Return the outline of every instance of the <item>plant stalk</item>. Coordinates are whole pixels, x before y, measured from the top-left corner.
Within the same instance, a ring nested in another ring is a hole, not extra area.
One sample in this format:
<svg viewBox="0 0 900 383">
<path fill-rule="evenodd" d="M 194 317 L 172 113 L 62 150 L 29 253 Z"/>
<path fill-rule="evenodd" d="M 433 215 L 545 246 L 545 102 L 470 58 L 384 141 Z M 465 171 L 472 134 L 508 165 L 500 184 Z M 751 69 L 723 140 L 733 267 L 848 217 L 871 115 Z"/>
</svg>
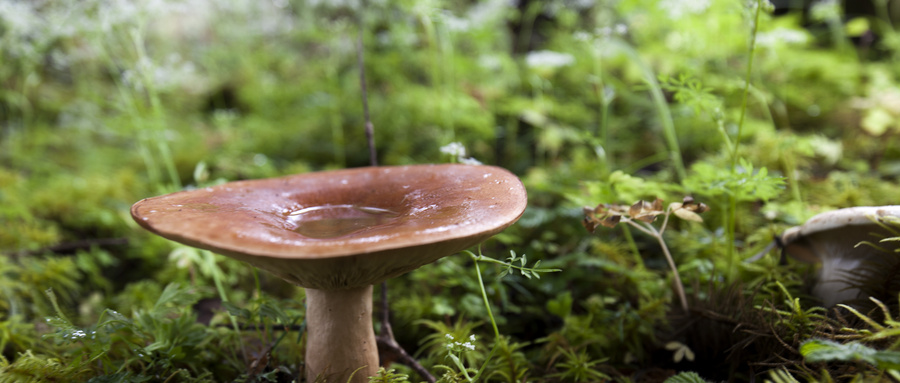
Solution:
<svg viewBox="0 0 900 383">
<path fill-rule="evenodd" d="M 656 239 L 662 250 L 669 266 L 672 271 L 674 280 L 673 281 L 674 287 L 679 299 L 681 306 L 686 313 L 689 308 L 684 289 L 679 273 L 672 256 L 662 236 L 662 232 L 658 230 L 649 224 L 641 225 L 634 221 L 622 219 L 624 220 L 622 221 Z M 667 212 L 666 221 L 668 217 L 668 213 Z"/>
<path fill-rule="evenodd" d="M 479 262 L 479 257 L 470 252 L 466 251 L 474 261 L 476 273 L 483 301 L 495 335 L 495 341 L 494 345 L 482 366 L 470 381 L 476 381 L 483 373 L 498 347 L 501 336 L 489 302 L 478 262 Z M 479 248 L 479 255 L 480 253 L 480 246 Z"/>
<path fill-rule="evenodd" d="M 739 118 L 737 132 L 732 149 L 731 168 L 732 175 L 736 175 L 737 171 L 738 154 L 741 141 L 741 137 L 745 119 L 750 88 L 754 54 L 760 14 L 762 7 L 761 1 L 757 0 L 750 38 L 747 69 L 745 75 L 745 84 L 742 96 L 740 116 Z M 734 272 L 734 259 L 736 255 L 735 240 L 736 242 L 736 212 L 737 206 L 736 195 L 733 193 L 728 193 L 728 205 L 726 234 L 728 242 L 727 246 L 728 266 L 729 278 Z"/>
</svg>

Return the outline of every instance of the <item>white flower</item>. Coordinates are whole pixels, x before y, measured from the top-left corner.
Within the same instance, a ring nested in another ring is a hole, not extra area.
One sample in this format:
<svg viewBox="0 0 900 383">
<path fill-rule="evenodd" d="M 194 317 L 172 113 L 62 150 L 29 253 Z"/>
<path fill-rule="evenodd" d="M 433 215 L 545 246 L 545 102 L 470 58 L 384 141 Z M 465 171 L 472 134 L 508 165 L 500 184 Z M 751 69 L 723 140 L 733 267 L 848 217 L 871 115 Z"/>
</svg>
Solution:
<svg viewBox="0 0 900 383">
<path fill-rule="evenodd" d="M 481 165 L 481 162 L 473 158 L 469 157 L 465 157 L 466 153 L 466 149 L 461 143 L 457 142 L 453 142 L 440 148 L 441 152 L 455 157 L 458 162 L 467 165 Z"/>
<path fill-rule="evenodd" d="M 453 142 L 441 147 L 440 150 L 443 153 L 458 157 L 464 157 L 466 154 L 466 149 L 461 143 L 457 142 Z"/>
<path fill-rule="evenodd" d="M 821 21 L 837 19 L 841 18 L 841 3 L 836 0 L 822 0 L 814 3 L 811 8 L 810 11 L 811 18 L 816 21 Z"/>
<path fill-rule="evenodd" d="M 592 35 L 586 32 L 582 31 L 578 31 L 573 34 L 573 38 L 577 41 L 586 42 L 592 41 L 593 37 Z"/>
<path fill-rule="evenodd" d="M 465 165 L 482 165 L 482 163 L 476 159 L 469 157 L 465 157 L 467 158 L 459 157 L 459 162 Z"/>
<path fill-rule="evenodd" d="M 546 50 L 542 50 L 529 52 L 526 58 L 526 65 L 533 68 L 557 68 L 571 65 L 575 61 L 574 57 L 570 54 Z"/>
<path fill-rule="evenodd" d="M 806 44 L 809 40 L 809 36 L 802 31 L 793 29 L 782 28 L 778 28 L 768 32 L 759 33 L 756 38 L 756 44 L 762 47 L 772 47 L 780 44 L 789 45 L 801 45 Z"/>
<path fill-rule="evenodd" d="M 471 343 L 472 342 L 476 341 L 476 337 L 474 335 L 470 335 L 469 340 L 470 338 Z"/>
<path fill-rule="evenodd" d="M 163 63 L 159 64 L 155 63 L 147 57 L 143 57 L 139 59 L 134 68 L 123 71 L 121 81 L 126 85 L 132 87 L 138 91 L 143 91 L 146 85 L 152 84 L 157 91 L 164 91 L 180 85 L 191 84 L 196 76 L 196 70 L 194 64 L 190 62 L 183 61 L 179 54 L 170 54 Z"/>
<path fill-rule="evenodd" d="M 470 7 L 466 16 L 472 26 L 476 27 L 489 28 L 505 24 L 505 18 L 514 7 L 510 7 L 512 1 L 506 0 L 481 0 Z"/>
<path fill-rule="evenodd" d="M 620 23 L 610 27 L 610 26 L 598 28 L 594 32 L 599 36 L 605 38 L 609 38 L 613 36 L 621 36 L 625 35 L 628 31 L 628 26 Z"/>
<path fill-rule="evenodd" d="M 680 19 L 688 15 L 694 15 L 704 13 L 711 5 L 711 0 L 662 0 L 657 4 L 663 10 L 674 20 Z"/>
</svg>

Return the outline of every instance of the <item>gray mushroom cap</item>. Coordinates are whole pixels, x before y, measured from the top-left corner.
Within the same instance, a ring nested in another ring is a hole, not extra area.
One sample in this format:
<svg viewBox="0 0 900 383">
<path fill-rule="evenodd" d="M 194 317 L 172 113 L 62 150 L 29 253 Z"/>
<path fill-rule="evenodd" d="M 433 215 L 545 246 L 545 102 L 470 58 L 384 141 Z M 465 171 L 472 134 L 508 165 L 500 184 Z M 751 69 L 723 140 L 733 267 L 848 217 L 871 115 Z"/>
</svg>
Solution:
<svg viewBox="0 0 900 383">
<path fill-rule="evenodd" d="M 865 206 L 840 209 L 816 215 L 801 226 L 793 227 L 785 231 L 781 237 L 781 241 L 788 253 L 799 260 L 813 263 L 820 262 L 825 258 L 862 256 L 871 252 L 870 249 L 858 247 L 857 244 L 863 241 L 878 241 L 878 235 L 886 236 L 890 234 L 878 224 L 885 222 L 886 217 L 900 217 L 900 205 L 890 205 L 888 206 Z M 825 251 L 830 248 L 836 251 Z"/>
<path fill-rule="evenodd" d="M 825 307 L 859 298 L 860 291 L 848 282 L 849 272 L 885 253 L 872 247 L 858 244 L 865 241 L 876 243 L 883 238 L 897 235 L 884 227 L 886 222 L 900 222 L 900 205 L 866 206 L 841 209 L 816 215 L 804 224 L 786 230 L 780 238 L 786 252 L 793 257 L 805 262 L 822 264 L 819 274 L 819 280 L 813 288 L 813 294 L 822 301 Z"/>
</svg>

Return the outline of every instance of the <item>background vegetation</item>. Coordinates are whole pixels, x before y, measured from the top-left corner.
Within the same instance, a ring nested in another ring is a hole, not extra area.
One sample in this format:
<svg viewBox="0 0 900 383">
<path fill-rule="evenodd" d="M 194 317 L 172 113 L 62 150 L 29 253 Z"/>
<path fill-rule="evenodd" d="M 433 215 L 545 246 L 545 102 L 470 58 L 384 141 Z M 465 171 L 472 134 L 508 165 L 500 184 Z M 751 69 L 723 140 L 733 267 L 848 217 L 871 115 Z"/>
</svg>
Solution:
<svg viewBox="0 0 900 383">
<path fill-rule="evenodd" d="M 466 380 L 460 368 L 484 369 L 483 381 L 702 381 L 887 379 L 898 376 L 897 288 L 887 288 L 856 312 L 823 309 L 806 293 L 815 268 L 771 253 L 752 263 L 742 262 L 765 248 L 774 235 L 821 212 L 848 206 L 897 204 L 900 169 L 900 37 L 895 28 L 897 2 L 873 0 L 868 8 L 826 0 L 811 4 L 721 0 L 517 1 L 316 1 L 64 1 L 0 1 L 0 381 L 300 381 L 303 367 L 303 290 L 230 259 L 175 244 L 140 230 L 129 216 L 129 206 L 140 198 L 230 181 L 368 165 L 355 39 L 362 29 L 368 96 L 381 164 L 396 165 L 454 161 L 440 148 L 457 141 L 479 162 L 506 167 L 520 176 L 529 192 L 529 207 L 520 222 L 481 247 L 484 255 L 505 260 L 510 250 L 564 271 L 531 278 L 482 264 L 485 290 L 502 337 L 494 336 L 471 256 L 453 256 L 389 282 L 394 335 L 428 370 L 443 381 Z M 700 223 L 673 219 L 658 238 L 626 225 L 585 231 L 583 206 L 650 201 L 680 202 L 688 195 L 710 207 Z M 683 311 L 661 243 L 667 245 L 685 287 L 687 311 Z M 384 381 L 424 380 L 401 364 Z M 457 340 L 474 338 L 474 350 L 447 348 L 447 333 Z M 881 281 L 896 279 L 896 269 L 883 268 Z"/>
</svg>

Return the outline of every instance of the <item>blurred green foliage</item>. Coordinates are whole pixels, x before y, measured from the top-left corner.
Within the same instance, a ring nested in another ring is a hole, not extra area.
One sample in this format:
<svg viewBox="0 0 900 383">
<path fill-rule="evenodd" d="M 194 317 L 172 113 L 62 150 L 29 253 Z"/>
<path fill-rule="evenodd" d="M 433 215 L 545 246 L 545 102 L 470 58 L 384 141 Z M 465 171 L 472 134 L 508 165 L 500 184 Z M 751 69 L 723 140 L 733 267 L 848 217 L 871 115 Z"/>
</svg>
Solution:
<svg viewBox="0 0 900 383">
<path fill-rule="evenodd" d="M 801 343 L 813 337 L 843 339 L 826 330 L 838 320 L 821 312 L 806 292 L 813 268 L 770 254 L 755 263 L 741 263 L 764 248 L 774 235 L 820 212 L 848 206 L 896 204 L 900 166 L 900 41 L 887 0 L 876 0 L 871 13 L 857 13 L 828 0 L 810 8 L 773 9 L 767 1 L 703 0 L 533 1 L 320 1 L 96 0 L 73 2 L 0 0 L 0 381 L 222 381 L 269 382 L 301 379 L 304 354 L 302 290 L 233 260 L 184 248 L 140 230 L 129 215 L 129 206 L 140 198 L 230 181 L 368 165 L 355 39 L 361 28 L 369 101 L 380 163 L 394 165 L 447 161 L 440 148 L 457 141 L 472 159 L 510 169 L 522 178 L 529 193 L 529 206 L 519 223 L 483 245 L 483 254 L 500 259 L 513 250 L 560 272 L 534 278 L 487 267 L 484 290 L 503 335 L 495 340 L 471 259 L 455 255 L 388 282 L 396 339 L 441 381 L 464 381 L 465 373 L 451 369 L 443 339 L 477 337 L 476 350 L 458 355 L 465 367 L 478 368 L 495 348 L 481 378 L 490 381 L 635 381 L 657 374 L 687 381 L 799 377 L 830 380 L 833 374 L 898 374 L 879 359 L 896 351 L 896 345 L 861 337 L 858 343 Z M 701 224 L 672 222 L 664 236 L 695 309 L 685 314 L 677 308 L 665 259 L 654 239 L 629 230 L 601 228 L 592 236 L 581 225 L 581 207 L 659 199 L 676 202 L 688 194 L 712 207 Z M 422 380 L 408 367 L 394 363 L 374 381 Z M 698 361 L 675 361 L 666 344 L 675 341 L 696 353 Z M 856 371 L 858 351 L 877 356 L 873 365 Z M 726 338 L 757 354 L 720 347 Z M 892 339 L 893 322 L 875 332 Z M 870 327 L 845 316 L 847 327 Z M 895 306 L 897 295 L 878 298 Z"/>
</svg>

